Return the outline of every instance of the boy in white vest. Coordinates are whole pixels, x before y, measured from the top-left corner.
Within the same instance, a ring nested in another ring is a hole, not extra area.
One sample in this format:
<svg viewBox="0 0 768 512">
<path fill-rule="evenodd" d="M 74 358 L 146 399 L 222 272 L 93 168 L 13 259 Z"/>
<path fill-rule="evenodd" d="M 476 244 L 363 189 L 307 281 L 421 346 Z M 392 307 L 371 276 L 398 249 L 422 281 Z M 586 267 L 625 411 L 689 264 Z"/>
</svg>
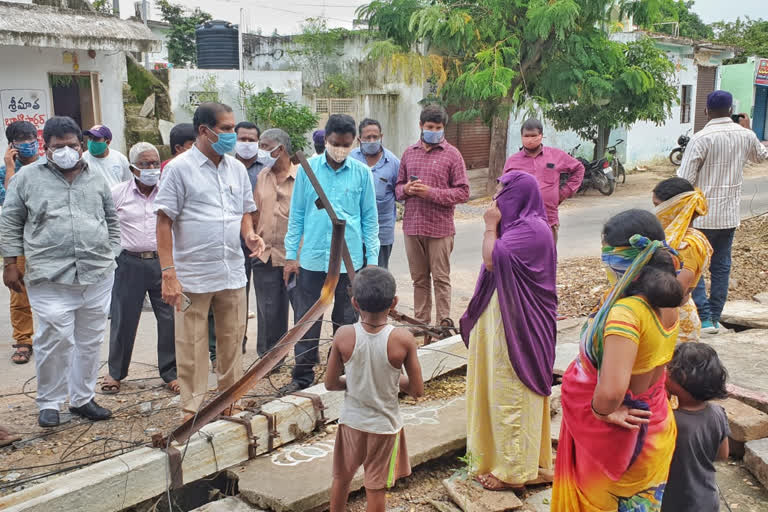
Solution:
<svg viewBox="0 0 768 512">
<path fill-rule="evenodd" d="M 352 285 L 352 304 L 361 315 L 357 324 L 340 327 L 335 335 L 328 361 L 325 383 L 327 390 L 345 390 L 345 399 L 334 448 L 333 463 L 333 479 L 330 508 L 331 512 L 343 512 L 346 508 L 351 479 L 362 464 L 363 469 L 368 512 L 385 512 L 386 490 L 393 486 L 396 480 L 411 474 L 400 412 L 398 395 L 401 390 L 415 397 L 423 396 L 423 381 L 414 337 L 407 329 L 397 328 L 387 324 L 388 312 L 397 306 L 395 278 L 385 269 L 370 265 L 359 272 Z"/>
</svg>

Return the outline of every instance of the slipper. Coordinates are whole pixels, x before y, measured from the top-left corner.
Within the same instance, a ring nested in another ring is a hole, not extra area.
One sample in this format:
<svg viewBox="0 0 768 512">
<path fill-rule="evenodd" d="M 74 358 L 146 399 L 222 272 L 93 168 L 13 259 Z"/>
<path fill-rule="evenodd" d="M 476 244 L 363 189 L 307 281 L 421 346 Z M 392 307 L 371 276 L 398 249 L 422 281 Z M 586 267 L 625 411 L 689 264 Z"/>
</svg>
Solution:
<svg viewBox="0 0 768 512">
<path fill-rule="evenodd" d="M 12 362 L 15 364 L 25 364 L 29 362 L 33 352 L 33 348 L 31 344 L 13 344 L 12 347 L 16 349 L 11 358 Z"/>
<path fill-rule="evenodd" d="M 483 488 L 489 491 L 495 491 L 520 490 L 525 487 L 521 485 L 514 485 L 508 484 L 500 480 L 492 474 L 487 474 L 485 475 L 479 475 L 475 477 L 475 480 L 483 486 Z"/>
<path fill-rule="evenodd" d="M 121 386 L 120 381 L 115 380 L 111 383 L 106 383 L 106 378 L 104 382 L 101 386 L 101 392 L 106 395 L 114 395 L 119 393 Z"/>
<path fill-rule="evenodd" d="M 175 379 L 170 382 L 167 383 L 166 386 L 170 391 L 176 394 L 180 394 L 180 384 L 179 384 L 177 379 Z"/>
</svg>

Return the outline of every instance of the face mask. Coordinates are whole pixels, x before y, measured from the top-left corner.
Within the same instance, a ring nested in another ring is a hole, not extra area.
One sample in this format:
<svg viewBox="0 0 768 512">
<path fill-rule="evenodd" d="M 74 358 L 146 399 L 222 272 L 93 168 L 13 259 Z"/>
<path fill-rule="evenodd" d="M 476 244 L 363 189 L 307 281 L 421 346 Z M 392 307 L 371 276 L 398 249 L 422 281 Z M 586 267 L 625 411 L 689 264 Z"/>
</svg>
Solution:
<svg viewBox="0 0 768 512">
<path fill-rule="evenodd" d="M 235 153 L 244 159 L 249 160 L 256 156 L 259 152 L 258 142 L 251 142 L 237 141 L 235 145 Z M 258 159 L 261 161 L 261 158 Z"/>
<path fill-rule="evenodd" d="M 80 160 L 80 155 L 78 151 L 68 146 L 67 146 L 53 150 L 51 156 L 49 159 L 57 168 L 63 172 L 73 170 Z"/>
<path fill-rule="evenodd" d="M 108 146 L 106 142 L 96 142 L 89 139 L 87 143 L 88 150 L 91 155 L 98 156 L 103 155 L 107 150 Z"/>
<path fill-rule="evenodd" d="M 20 156 L 24 158 L 29 158 L 38 154 L 39 147 L 37 139 L 35 141 L 19 143 L 14 143 L 13 145 L 18 151 Z"/>
<path fill-rule="evenodd" d="M 444 136 L 444 130 L 435 131 L 427 130 L 426 129 L 422 131 L 422 137 L 425 143 L 430 144 L 438 144 L 443 140 Z"/>
<path fill-rule="evenodd" d="M 272 153 L 282 146 L 276 146 L 273 150 L 268 152 L 262 149 L 259 149 L 258 152 L 259 155 L 258 160 L 263 164 L 265 168 L 269 168 L 273 167 L 279 157 L 273 157 Z"/>
<path fill-rule="evenodd" d="M 211 129 L 206 127 L 210 132 L 215 134 L 218 138 L 216 142 L 210 141 L 212 149 L 218 154 L 222 156 L 233 151 L 237 141 L 237 136 L 234 132 L 228 133 L 225 132 L 221 133 L 215 133 Z"/>
<path fill-rule="evenodd" d="M 537 149 L 541 146 L 543 135 L 539 135 L 534 137 L 522 137 L 523 146 L 527 149 L 532 151 Z"/>
<path fill-rule="evenodd" d="M 351 151 L 351 147 L 335 146 L 329 144 L 326 147 L 326 151 L 330 158 L 334 161 L 338 163 L 343 163 Z"/>
<path fill-rule="evenodd" d="M 371 156 L 378 154 L 382 150 L 382 145 L 381 141 L 377 141 L 373 142 L 361 142 L 360 147 L 362 153 L 366 155 Z"/>
<path fill-rule="evenodd" d="M 158 183 L 160 175 L 160 168 L 155 168 L 153 169 L 139 169 L 140 173 L 138 180 L 143 184 L 147 186 L 154 186 Z"/>
</svg>

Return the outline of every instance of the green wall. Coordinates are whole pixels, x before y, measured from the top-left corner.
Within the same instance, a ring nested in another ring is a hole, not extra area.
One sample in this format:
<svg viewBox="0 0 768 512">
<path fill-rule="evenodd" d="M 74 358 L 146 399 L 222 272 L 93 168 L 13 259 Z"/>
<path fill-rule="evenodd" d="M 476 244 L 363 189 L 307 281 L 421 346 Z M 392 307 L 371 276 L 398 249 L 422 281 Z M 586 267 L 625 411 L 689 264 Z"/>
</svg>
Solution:
<svg viewBox="0 0 768 512">
<path fill-rule="evenodd" d="M 755 62 L 754 57 L 750 57 L 746 63 L 740 64 L 731 64 L 722 66 L 721 71 L 721 89 L 730 92 L 734 98 L 734 113 L 744 112 L 753 117 L 754 82 L 755 66 Z"/>
</svg>

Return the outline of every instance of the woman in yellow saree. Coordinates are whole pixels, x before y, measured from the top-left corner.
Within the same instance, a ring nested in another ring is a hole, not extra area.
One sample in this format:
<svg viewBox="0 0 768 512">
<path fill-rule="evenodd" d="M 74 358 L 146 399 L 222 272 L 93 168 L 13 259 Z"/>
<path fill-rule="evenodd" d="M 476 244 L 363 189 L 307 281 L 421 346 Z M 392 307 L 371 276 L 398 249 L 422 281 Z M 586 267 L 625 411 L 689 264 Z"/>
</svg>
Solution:
<svg viewBox="0 0 768 512">
<path fill-rule="evenodd" d="M 675 252 L 664 243 L 664 232 L 658 220 L 649 211 L 629 210 L 610 219 L 603 229 L 602 261 L 616 277 L 616 284 L 589 318 L 582 331 L 579 355 L 566 371 L 562 385 L 563 418 L 556 462 L 551 511 L 559 512 L 659 512 L 674 450 L 677 430 L 665 389 L 665 364 L 671 360 L 676 341 L 678 312 L 684 291 L 675 277 L 679 264 Z"/>
<path fill-rule="evenodd" d="M 677 276 L 686 294 L 680 309 L 680 324 L 678 342 L 699 341 L 702 324 L 692 298 L 691 293 L 702 276 L 704 269 L 708 267 L 713 250 L 705 235 L 692 227 L 693 220 L 698 216 L 706 216 L 708 208 L 707 201 L 703 193 L 683 178 L 674 177 L 661 182 L 654 188 L 652 197 L 656 215 L 664 228 L 667 242 L 679 254 L 683 267 Z"/>
</svg>

